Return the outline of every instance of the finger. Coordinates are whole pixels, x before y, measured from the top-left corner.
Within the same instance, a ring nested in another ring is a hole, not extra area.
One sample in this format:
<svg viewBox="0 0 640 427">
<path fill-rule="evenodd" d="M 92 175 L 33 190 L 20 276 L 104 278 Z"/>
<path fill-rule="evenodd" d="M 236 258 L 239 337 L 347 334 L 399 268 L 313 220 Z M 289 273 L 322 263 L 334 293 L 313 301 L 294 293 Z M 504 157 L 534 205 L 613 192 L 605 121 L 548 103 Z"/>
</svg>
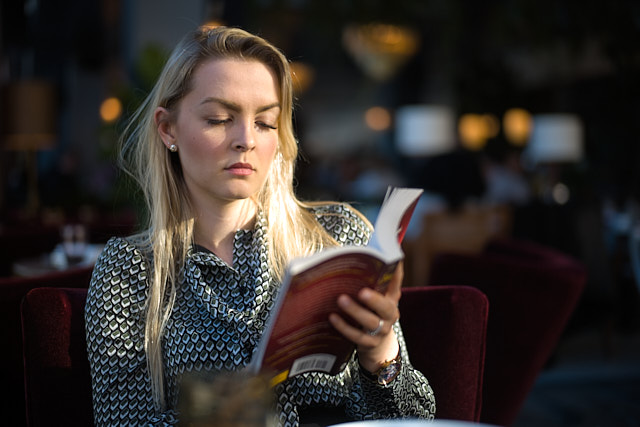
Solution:
<svg viewBox="0 0 640 427">
<path fill-rule="evenodd" d="M 365 288 L 359 292 L 358 299 L 362 304 L 365 307 L 390 324 L 392 324 L 399 318 L 398 301 L 385 294 L 385 295 L 379 293 L 369 288 Z M 373 324 L 376 322 L 372 322 L 369 324 Z"/>
<path fill-rule="evenodd" d="M 361 325 L 361 329 L 368 331 L 375 330 L 378 326 L 382 316 L 368 308 L 360 304 L 346 295 L 340 295 L 338 299 L 338 305 L 342 310 L 345 313 L 359 325 Z M 383 297 L 379 294 L 380 297 Z"/>
<path fill-rule="evenodd" d="M 373 336 L 368 333 L 360 327 L 356 327 L 349 323 L 339 315 L 335 313 L 330 313 L 329 320 L 333 327 L 337 330 L 348 340 L 354 343 L 360 347 L 372 348 L 379 344 L 383 338 L 382 333 L 381 335 Z"/>
<path fill-rule="evenodd" d="M 358 358 L 363 367 L 370 372 L 374 372 L 385 360 L 390 360 L 398 353 L 399 345 L 394 331 L 391 327 L 388 333 L 374 336 L 369 335 L 367 332 L 350 324 L 344 318 L 333 312 L 329 317 L 330 322 L 336 330 L 340 332 L 346 339 L 357 345 Z"/>
</svg>

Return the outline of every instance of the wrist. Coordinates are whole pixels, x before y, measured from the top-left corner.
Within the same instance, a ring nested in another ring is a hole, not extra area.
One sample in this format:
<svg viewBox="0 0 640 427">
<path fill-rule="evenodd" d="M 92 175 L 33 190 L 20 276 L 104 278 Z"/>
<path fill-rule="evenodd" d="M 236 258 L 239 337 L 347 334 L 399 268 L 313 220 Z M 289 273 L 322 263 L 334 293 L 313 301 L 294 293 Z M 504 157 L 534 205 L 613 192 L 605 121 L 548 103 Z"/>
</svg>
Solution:
<svg viewBox="0 0 640 427">
<path fill-rule="evenodd" d="M 361 366 L 369 372 L 376 372 L 384 362 L 394 359 L 399 354 L 399 344 L 393 330 L 386 338 L 384 341 L 374 348 L 366 349 L 358 348 L 358 358 Z"/>
<path fill-rule="evenodd" d="M 361 376 L 370 381 L 382 386 L 386 386 L 389 384 L 400 374 L 402 366 L 400 351 L 398 350 L 396 356 L 379 364 L 375 371 L 367 370 L 360 362 L 360 368 Z"/>
</svg>

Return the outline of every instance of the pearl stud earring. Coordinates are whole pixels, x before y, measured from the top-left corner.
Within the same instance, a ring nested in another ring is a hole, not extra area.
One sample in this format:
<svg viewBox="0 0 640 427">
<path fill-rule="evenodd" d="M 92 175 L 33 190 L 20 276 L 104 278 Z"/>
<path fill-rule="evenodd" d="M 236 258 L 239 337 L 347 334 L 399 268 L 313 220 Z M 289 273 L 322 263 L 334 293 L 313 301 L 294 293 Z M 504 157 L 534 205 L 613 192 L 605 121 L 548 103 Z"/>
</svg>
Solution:
<svg viewBox="0 0 640 427">
<path fill-rule="evenodd" d="M 172 143 L 169 147 L 169 150 L 174 153 L 178 151 L 178 149 L 177 145 L 173 144 Z"/>
</svg>

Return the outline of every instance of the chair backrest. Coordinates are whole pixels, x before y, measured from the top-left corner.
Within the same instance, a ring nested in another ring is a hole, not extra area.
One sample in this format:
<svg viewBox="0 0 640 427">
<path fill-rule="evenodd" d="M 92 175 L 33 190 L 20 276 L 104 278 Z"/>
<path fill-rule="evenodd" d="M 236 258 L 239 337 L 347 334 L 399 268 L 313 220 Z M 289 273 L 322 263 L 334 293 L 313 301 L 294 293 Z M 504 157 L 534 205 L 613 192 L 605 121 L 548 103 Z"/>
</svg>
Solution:
<svg viewBox="0 0 640 427">
<path fill-rule="evenodd" d="M 442 211 L 428 212 L 421 217 L 420 233 L 412 240 L 408 239 L 403 245 L 406 254 L 405 267 L 405 284 L 416 286 L 426 286 L 429 281 L 431 263 L 434 257 L 441 253 L 458 253 L 471 254 L 480 253 L 491 239 L 509 236 L 511 231 L 512 214 L 510 208 L 504 205 L 487 206 L 483 205 L 469 205 L 457 211 Z"/>
<path fill-rule="evenodd" d="M 26 294 L 32 289 L 40 287 L 67 287 L 88 288 L 93 267 L 83 267 L 40 276 L 28 277 L 14 277 L 0 278 L 0 341 L 5 343 L 5 348 L 0 353 L 0 379 L 7 390 L 12 391 L 0 401 L 0 411 L 3 415 L 3 424 L 14 426 L 25 426 L 24 377 L 20 312 L 20 304 Z"/>
<path fill-rule="evenodd" d="M 489 306 L 486 296 L 476 288 L 460 286 L 405 287 L 400 303 L 401 323 L 412 365 L 426 376 L 433 388 L 436 400 L 436 418 L 469 421 L 479 421 L 482 399 L 482 390 L 485 349 L 485 338 Z"/>
<path fill-rule="evenodd" d="M 490 243 L 482 254 L 440 254 L 434 260 L 431 271 L 430 282 L 435 285 L 464 285 L 478 287 L 488 298 L 490 306 L 483 387 L 483 405 L 480 421 L 484 423 L 507 426 L 512 424 L 540 372 L 552 354 L 581 295 L 586 281 L 586 269 L 582 264 L 570 257 L 553 249 L 528 242 L 513 240 L 497 240 Z"/>
<path fill-rule="evenodd" d="M 25 296 L 21 309 L 22 316 L 26 406 L 27 410 L 27 425 L 31 427 L 48 425 L 71 426 L 89 426 L 93 424 L 90 370 L 87 355 L 84 322 L 84 308 L 88 289 L 56 288 L 37 288 L 32 290 Z"/>
</svg>

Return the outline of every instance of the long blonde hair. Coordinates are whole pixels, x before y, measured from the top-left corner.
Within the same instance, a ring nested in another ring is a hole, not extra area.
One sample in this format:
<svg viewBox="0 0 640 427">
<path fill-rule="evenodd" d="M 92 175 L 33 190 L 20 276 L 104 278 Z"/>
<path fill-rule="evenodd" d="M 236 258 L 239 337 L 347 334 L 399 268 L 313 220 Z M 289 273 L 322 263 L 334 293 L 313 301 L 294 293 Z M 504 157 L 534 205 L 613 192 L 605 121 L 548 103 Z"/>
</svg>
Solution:
<svg viewBox="0 0 640 427">
<path fill-rule="evenodd" d="M 158 409 L 165 408 L 164 373 L 161 340 L 164 327 L 173 307 L 176 293 L 176 282 L 184 259 L 193 241 L 194 216 L 177 154 L 169 152 L 162 143 L 153 117 L 155 109 L 160 106 L 172 111 L 191 89 L 193 75 L 197 67 L 205 61 L 222 58 L 234 58 L 260 61 L 273 70 L 278 78 L 280 102 L 282 107 L 278 125 L 279 142 L 275 158 L 264 186 L 255 197 L 258 208 L 264 215 L 267 225 L 266 239 L 269 250 L 269 263 L 273 277 L 281 280 L 287 262 L 293 257 L 307 254 L 336 243 L 307 210 L 309 206 L 296 198 L 293 187 L 294 168 L 298 150 L 292 124 L 293 97 L 291 76 L 288 61 L 278 49 L 263 39 L 240 29 L 223 27 L 211 28 L 201 27 L 185 36 L 172 53 L 162 71 L 154 88 L 133 116 L 123 135 L 120 161 L 124 170 L 135 178 L 142 190 L 148 210 L 148 230 L 133 238 L 147 256 L 151 266 L 145 328 L 145 348 L 154 401 Z"/>
</svg>

